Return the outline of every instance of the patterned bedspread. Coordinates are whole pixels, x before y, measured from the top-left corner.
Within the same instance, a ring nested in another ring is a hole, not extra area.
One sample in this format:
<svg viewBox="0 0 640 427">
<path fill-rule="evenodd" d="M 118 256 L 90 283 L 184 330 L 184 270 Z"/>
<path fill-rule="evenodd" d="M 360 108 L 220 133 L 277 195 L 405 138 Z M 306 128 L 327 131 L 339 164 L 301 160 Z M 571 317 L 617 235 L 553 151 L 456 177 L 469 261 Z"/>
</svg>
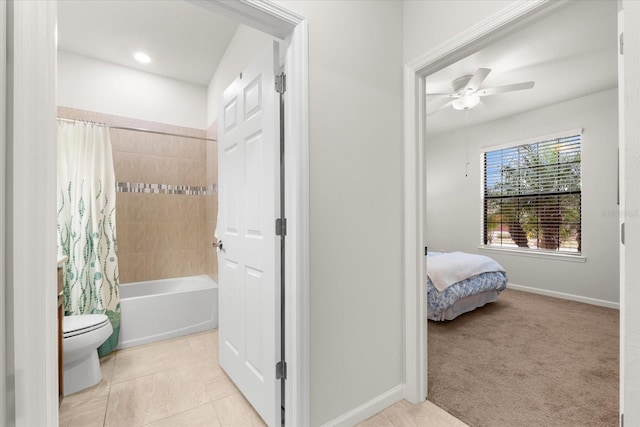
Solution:
<svg viewBox="0 0 640 427">
<path fill-rule="evenodd" d="M 467 296 L 476 294 L 490 290 L 496 290 L 501 291 L 505 289 L 507 285 L 507 275 L 503 272 L 486 272 L 459 282 L 449 287 L 440 293 L 433 285 L 430 279 L 427 279 L 428 311 L 428 318 L 435 320 L 440 320 L 440 314 L 453 305 L 458 300 Z"/>
</svg>

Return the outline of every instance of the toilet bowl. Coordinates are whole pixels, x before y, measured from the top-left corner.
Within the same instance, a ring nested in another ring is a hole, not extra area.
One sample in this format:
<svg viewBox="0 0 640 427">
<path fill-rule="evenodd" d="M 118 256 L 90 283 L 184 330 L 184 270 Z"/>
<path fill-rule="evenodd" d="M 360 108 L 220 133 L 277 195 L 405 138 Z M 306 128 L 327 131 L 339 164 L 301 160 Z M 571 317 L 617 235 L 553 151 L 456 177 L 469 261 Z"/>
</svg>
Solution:
<svg viewBox="0 0 640 427">
<path fill-rule="evenodd" d="M 102 314 L 68 315 L 63 318 L 63 346 L 64 368 L 64 392 L 65 396 L 95 385 L 100 382 L 102 375 L 97 349 L 112 333 L 113 329 L 107 316 Z"/>
</svg>

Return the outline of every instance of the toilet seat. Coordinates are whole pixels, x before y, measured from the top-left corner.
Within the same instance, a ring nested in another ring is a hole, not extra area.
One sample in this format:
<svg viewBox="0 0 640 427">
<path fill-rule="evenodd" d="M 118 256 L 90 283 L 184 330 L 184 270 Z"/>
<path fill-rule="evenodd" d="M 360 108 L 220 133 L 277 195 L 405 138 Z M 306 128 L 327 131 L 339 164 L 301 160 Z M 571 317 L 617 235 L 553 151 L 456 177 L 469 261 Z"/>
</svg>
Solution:
<svg viewBox="0 0 640 427">
<path fill-rule="evenodd" d="M 89 314 L 87 315 L 72 315 L 63 317 L 63 338 L 68 338 L 87 333 L 106 326 L 109 322 L 109 320 L 107 316 L 103 314 Z"/>
</svg>

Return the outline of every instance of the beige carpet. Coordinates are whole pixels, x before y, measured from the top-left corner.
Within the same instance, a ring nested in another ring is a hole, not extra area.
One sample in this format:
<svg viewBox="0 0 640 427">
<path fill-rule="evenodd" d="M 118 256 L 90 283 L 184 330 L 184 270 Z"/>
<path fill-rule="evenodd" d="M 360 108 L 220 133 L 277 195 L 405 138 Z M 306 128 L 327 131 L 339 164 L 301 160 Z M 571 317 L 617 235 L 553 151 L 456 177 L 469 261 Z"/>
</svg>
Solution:
<svg viewBox="0 0 640 427">
<path fill-rule="evenodd" d="M 428 322 L 428 399 L 472 427 L 501 426 L 617 426 L 619 402 L 619 311 L 615 310 L 508 289 L 503 292 L 498 301 L 447 322 Z"/>
</svg>

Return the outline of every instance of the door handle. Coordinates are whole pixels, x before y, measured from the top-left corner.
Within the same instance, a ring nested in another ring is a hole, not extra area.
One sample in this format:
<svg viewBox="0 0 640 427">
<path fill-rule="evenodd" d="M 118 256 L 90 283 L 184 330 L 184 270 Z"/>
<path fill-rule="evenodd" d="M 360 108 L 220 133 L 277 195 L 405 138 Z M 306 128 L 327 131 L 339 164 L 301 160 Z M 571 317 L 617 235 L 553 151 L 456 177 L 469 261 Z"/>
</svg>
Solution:
<svg viewBox="0 0 640 427">
<path fill-rule="evenodd" d="M 219 250 L 224 250 L 223 244 L 222 240 L 219 240 L 217 243 L 215 242 L 212 243 L 213 247 L 218 249 Z"/>
</svg>

